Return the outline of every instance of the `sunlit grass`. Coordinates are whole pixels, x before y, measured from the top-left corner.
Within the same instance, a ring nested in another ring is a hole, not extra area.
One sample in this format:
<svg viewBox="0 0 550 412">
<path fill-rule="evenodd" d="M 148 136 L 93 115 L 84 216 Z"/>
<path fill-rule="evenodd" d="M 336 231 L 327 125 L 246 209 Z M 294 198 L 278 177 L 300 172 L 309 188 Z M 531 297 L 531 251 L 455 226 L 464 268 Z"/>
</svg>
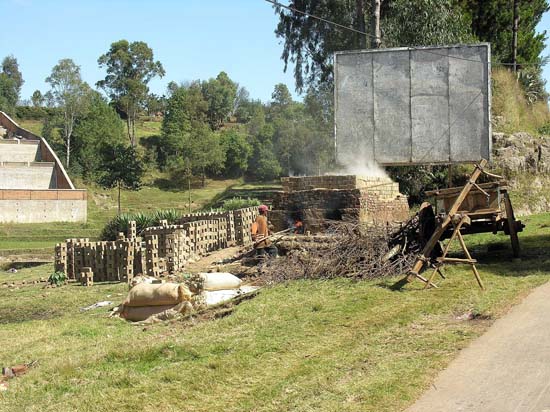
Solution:
<svg viewBox="0 0 550 412">
<path fill-rule="evenodd" d="M 526 218 L 527 228 L 520 236 L 524 253 L 522 261 L 512 261 L 507 237 L 485 234 L 466 237 L 488 290 L 481 292 L 468 268 L 458 267 L 446 268 L 447 279 L 440 283 L 440 288 L 425 291 L 417 281 L 399 293 L 388 288 L 396 278 L 366 282 L 345 280 L 319 281 L 297 281 L 263 290 L 259 296 L 236 307 L 230 316 L 206 322 L 137 327 L 107 316 L 105 308 L 83 313 L 79 308 L 101 300 L 122 301 L 126 288 L 123 284 L 102 284 L 89 288 L 71 285 L 53 289 L 43 289 L 39 286 L 21 286 L 17 289 L 0 287 L 0 365 L 9 365 L 37 359 L 40 365 L 25 375 L 12 381 L 0 404 L 0 410 L 43 411 L 220 411 L 400 411 L 415 400 L 456 354 L 533 288 L 547 281 L 550 273 L 550 214 Z M 51 264 L 10 274 L 0 274 L 0 282 L 26 280 L 50 274 Z M 459 320 L 465 312 L 477 315 L 475 320 Z"/>
</svg>

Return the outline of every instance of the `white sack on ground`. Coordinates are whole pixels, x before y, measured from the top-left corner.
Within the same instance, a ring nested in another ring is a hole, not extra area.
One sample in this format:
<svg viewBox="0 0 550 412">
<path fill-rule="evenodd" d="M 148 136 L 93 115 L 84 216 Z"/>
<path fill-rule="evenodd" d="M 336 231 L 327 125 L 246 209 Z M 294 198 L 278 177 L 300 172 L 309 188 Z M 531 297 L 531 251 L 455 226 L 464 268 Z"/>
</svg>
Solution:
<svg viewBox="0 0 550 412">
<path fill-rule="evenodd" d="M 251 292 L 260 288 L 256 286 L 249 286 L 245 285 L 237 289 L 224 290 L 212 291 L 207 291 L 203 292 L 204 297 L 206 305 L 210 306 L 225 302 L 237 296 Z"/>
<path fill-rule="evenodd" d="M 155 284 L 143 283 L 139 283 L 130 290 L 126 299 L 124 302 L 124 306 L 132 307 L 149 306 L 153 306 L 176 305 L 184 301 L 188 301 L 191 299 L 192 295 L 188 288 L 183 284 L 171 283 Z"/>
<path fill-rule="evenodd" d="M 212 273 L 199 273 L 204 282 L 203 289 L 207 291 L 213 291 L 235 289 L 239 288 L 243 282 L 239 278 L 230 273 L 224 272 L 216 272 Z"/>
</svg>

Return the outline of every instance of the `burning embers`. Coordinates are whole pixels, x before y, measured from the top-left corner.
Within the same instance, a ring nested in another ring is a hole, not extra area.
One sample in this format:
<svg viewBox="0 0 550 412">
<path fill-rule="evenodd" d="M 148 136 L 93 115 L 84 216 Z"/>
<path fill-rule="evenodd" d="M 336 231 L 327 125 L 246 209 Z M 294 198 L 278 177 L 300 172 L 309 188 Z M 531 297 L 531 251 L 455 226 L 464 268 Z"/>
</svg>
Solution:
<svg viewBox="0 0 550 412">
<path fill-rule="evenodd" d="M 304 224 L 301 218 L 294 216 L 295 217 L 289 216 L 291 217 L 287 217 L 286 224 L 287 222 L 287 229 L 289 229 L 289 233 L 296 234 L 304 234 Z"/>
</svg>

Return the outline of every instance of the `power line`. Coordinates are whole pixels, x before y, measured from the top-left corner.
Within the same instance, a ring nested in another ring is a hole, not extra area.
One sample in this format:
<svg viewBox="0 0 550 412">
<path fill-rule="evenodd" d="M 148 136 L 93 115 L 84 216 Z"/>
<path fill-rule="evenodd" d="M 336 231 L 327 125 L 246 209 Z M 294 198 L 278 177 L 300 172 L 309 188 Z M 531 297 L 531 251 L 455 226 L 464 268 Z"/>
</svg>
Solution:
<svg viewBox="0 0 550 412">
<path fill-rule="evenodd" d="M 338 23 L 312 14 L 298 9 L 294 7 L 282 4 L 274 0 L 265 0 L 265 1 L 274 5 L 306 16 L 340 28 L 346 30 L 372 38 L 376 38 L 376 36 L 348 26 L 343 25 Z M 484 64 L 482 61 L 438 53 L 424 48 L 416 47 L 405 47 L 410 51 L 420 51 L 438 56 L 452 58 L 460 60 Z M 530 62 L 526 63 L 516 63 L 517 65 L 522 66 L 538 65 L 540 66 L 545 63 L 540 62 Z M 491 65 L 512 66 L 515 64 L 513 63 L 506 63 L 495 62 Z"/>
<path fill-rule="evenodd" d="M 311 14 L 300 10 L 290 6 L 279 3 L 273 0 L 264 0 L 276 6 L 284 8 L 306 16 L 310 17 L 335 26 L 347 30 L 360 34 L 365 35 L 370 37 L 374 37 L 373 35 L 364 32 L 351 27 L 340 24 L 333 21 L 328 20 Z"/>
</svg>

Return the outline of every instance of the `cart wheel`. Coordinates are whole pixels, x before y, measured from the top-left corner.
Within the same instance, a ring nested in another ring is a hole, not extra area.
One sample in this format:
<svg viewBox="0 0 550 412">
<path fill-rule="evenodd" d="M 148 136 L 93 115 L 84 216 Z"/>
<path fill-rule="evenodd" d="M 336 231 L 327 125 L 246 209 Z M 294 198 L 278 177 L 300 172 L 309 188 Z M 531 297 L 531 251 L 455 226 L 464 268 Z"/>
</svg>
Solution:
<svg viewBox="0 0 550 412">
<path fill-rule="evenodd" d="M 504 201 L 505 205 L 506 217 L 511 244 L 513 250 L 513 254 L 514 258 L 519 258 L 521 250 L 520 251 L 519 239 L 517 233 L 517 225 L 510 199 L 507 191 L 504 195 Z"/>
</svg>

